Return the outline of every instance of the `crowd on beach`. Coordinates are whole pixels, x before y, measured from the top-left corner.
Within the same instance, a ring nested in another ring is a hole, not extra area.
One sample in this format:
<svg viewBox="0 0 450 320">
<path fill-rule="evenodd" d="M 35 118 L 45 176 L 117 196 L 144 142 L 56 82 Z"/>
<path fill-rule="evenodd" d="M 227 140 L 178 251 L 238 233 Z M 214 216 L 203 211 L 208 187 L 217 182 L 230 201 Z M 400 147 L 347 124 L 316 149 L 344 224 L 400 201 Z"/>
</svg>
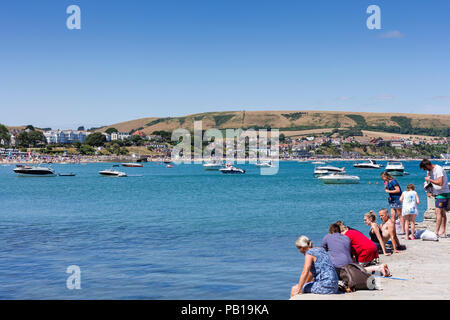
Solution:
<svg viewBox="0 0 450 320">
<path fill-rule="evenodd" d="M 387 171 L 380 174 L 387 194 L 390 211 L 385 207 L 378 211 L 378 216 L 382 223 L 377 224 L 377 215 L 373 210 L 364 215 L 364 222 L 370 228 L 368 237 L 340 221 L 331 224 L 329 228 L 329 234 L 325 235 L 320 247 L 315 247 L 310 239 L 306 236 L 301 236 L 297 239 L 295 244 L 299 251 L 306 256 L 298 284 L 294 285 L 291 290 L 291 297 L 298 294 L 310 293 L 321 294 L 334 294 L 347 289 L 342 281 L 345 276 L 344 269 L 350 265 L 357 265 L 367 274 L 379 273 L 384 277 L 390 277 L 391 274 L 387 264 L 380 264 L 379 258 L 380 254 L 386 255 L 397 254 L 408 248 L 400 243 L 399 236 L 404 236 L 405 241 L 418 239 L 415 230 L 415 219 L 418 213 L 418 204 L 421 202 L 413 184 L 409 184 L 403 192 L 400 185 Z M 450 192 L 446 171 L 441 167 L 425 159 L 420 162 L 420 168 L 426 172 L 424 187 L 428 197 L 435 197 L 436 226 L 435 231 L 436 237 L 446 238 L 447 213 L 450 199 Z M 401 222 L 397 226 L 396 221 Z"/>
</svg>

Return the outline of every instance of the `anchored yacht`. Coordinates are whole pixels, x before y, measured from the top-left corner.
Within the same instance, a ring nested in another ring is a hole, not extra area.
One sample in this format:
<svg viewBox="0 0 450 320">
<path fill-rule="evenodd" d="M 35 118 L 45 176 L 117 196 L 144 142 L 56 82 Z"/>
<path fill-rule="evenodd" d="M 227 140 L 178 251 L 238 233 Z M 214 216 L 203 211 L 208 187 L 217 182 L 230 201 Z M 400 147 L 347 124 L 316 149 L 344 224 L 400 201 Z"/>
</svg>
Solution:
<svg viewBox="0 0 450 320">
<path fill-rule="evenodd" d="M 12 170 L 20 176 L 37 176 L 44 177 L 42 176 L 48 177 L 52 177 L 57 176 L 52 168 L 44 167 L 30 166 L 26 166 L 18 165 L 18 166 Z"/>
<path fill-rule="evenodd" d="M 368 160 L 368 162 L 358 163 L 354 164 L 354 167 L 357 168 L 377 169 L 383 167 L 383 165 L 379 164 L 374 160 Z"/>
<path fill-rule="evenodd" d="M 333 173 L 345 172 L 345 167 L 340 168 L 338 167 L 327 165 L 329 166 L 319 166 L 315 167 L 314 172 L 314 174 L 316 177 Z"/>
<path fill-rule="evenodd" d="M 143 167 L 143 164 L 139 163 L 122 163 L 120 164 L 124 167 Z"/>
<path fill-rule="evenodd" d="M 267 161 L 269 162 L 257 162 L 255 165 L 258 167 L 273 167 L 272 161 Z"/>
<path fill-rule="evenodd" d="M 450 173 L 450 163 L 448 159 L 443 166 L 443 169 L 448 173 Z"/>
<path fill-rule="evenodd" d="M 331 174 L 325 175 L 318 177 L 323 183 L 328 184 L 357 184 L 360 182 L 360 178 L 357 176 L 349 175 L 344 172 L 337 172 Z"/>
<path fill-rule="evenodd" d="M 105 176 L 122 177 L 127 177 L 127 174 L 123 172 L 115 170 L 110 169 L 106 169 L 106 170 L 99 171 L 99 174 Z"/>
<path fill-rule="evenodd" d="M 219 169 L 220 172 L 224 174 L 245 174 L 246 171 L 240 168 L 236 168 L 236 167 L 230 165 L 226 165 L 226 167 L 224 168 Z"/>
<path fill-rule="evenodd" d="M 223 163 L 220 161 L 217 161 L 213 162 L 207 162 L 203 164 L 203 168 L 207 171 L 217 171 L 222 168 L 223 168 Z"/>
<path fill-rule="evenodd" d="M 398 176 L 402 176 L 405 174 L 404 169 L 404 167 L 402 163 L 398 161 L 389 161 L 386 166 L 385 171 L 391 175 Z"/>
</svg>

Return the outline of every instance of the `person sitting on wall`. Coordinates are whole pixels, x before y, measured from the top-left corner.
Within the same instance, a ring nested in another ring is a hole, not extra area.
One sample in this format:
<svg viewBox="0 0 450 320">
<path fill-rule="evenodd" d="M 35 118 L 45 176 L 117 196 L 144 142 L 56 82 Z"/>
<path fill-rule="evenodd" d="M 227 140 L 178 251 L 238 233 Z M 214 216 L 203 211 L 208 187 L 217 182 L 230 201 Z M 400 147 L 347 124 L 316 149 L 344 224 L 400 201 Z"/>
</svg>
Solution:
<svg viewBox="0 0 450 320">
<path fill-rule="evenodd" d="M 381 230 L 376 221 L 377 217 L 374 211 L 370 211 L 364 215 L 364 221 L 367 226 L 370 226 L 370 230 L 369 233 L 370 239 L 374 242 L 377 247 L 378 251 L 378 253 L 382 253 L 387 256 L 392 254 L 386 249 L 386 244 L 383 239 Z"/>
<path fill-rule="evenodd" d="M 305 255 L 305 260 L 303 269 L 298 284 L 293 286 L 291 290 L 291 298 L 295 295 L 304 293 L 327 294 L 333 294 L 338 293 L 338 276 L 328 253 L 323 248 L 313 247 L 313 243 L 307 236 L 300 236 L 296 242 L 296 246 L 301 253 Z"/>
<path fill-rule="evenodd" d="M 329 230 L 330 233 L 323 238 L 322 245 L 329 254 L 337 273 L 339 278 L 341 268 L 353 262 L 351 255 L 351 243 L 350 238 L 340 233 L 340 225 L 336 223 L 330 225 Z M 365 267 L 365 270 L 370 273 L 376 272 L 376 271 L 380 272 L 383 276 L 388 277 L 390 276 L 390 272 L 387 264 L 382 264 L 377 266 L 371 266 Z"/>
<path fill-rule="evenodd" d="M 390 219 L 389 212 L 386 208 L 382 208 L 379 212 L 379 216 L 383 223 L 380 226 L 382 238 L 385 244 L 391 243 L 393 248 L 393 253 L 400 253 L 399 249 L 400 250 L 405 250 L 406 248 L 407 247 L 401 245 L 397 236 L 394 222 Z"/>
<path fill-rule="evenodd" d="M 341 220 L 336 223 L 340 226 L 340 233 L 350 238 L 351 246 L 351 253 L 354 258 L 361 266 L 365 267 L 369 265 L 376 264 L 379 257 L 377 247 L 372 241 L 365 236 L 358 230 L 348 228 Z"/>
</svg>

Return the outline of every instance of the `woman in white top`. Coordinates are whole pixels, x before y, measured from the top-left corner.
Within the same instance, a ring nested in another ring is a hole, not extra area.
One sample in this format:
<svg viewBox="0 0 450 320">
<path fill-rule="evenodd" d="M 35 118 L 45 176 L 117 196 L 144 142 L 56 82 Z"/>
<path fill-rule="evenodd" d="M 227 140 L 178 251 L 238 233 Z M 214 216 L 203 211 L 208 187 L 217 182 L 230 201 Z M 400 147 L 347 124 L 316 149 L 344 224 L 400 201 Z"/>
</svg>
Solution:
<svg viewBox="0 0 450 320">
<path fill-rule="evenodd" d="M 418 213 L 418 209 L 417 206 L 420 202 L 417 192 L 416 193 L 414 184 L 408 184 L 406 191 L 403 192 L 399 200 L 402 202 L 402 215 L 404 219 L 404 229 L 406 234 L 405 239 L 410 240 L 414 240 L 415 238 L 414 233 L 415 235 L 415 219 Z M 409 236 L 409 225 L 411 228 L 411 239 Z"/>
</svg>

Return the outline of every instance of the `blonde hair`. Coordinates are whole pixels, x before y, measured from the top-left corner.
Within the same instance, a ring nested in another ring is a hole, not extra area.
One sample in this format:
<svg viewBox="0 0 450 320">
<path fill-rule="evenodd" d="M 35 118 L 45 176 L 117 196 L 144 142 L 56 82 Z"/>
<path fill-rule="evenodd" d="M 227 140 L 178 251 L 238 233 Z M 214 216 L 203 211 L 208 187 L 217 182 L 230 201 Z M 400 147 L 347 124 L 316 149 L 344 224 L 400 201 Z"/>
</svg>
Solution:
<svg viewBox="0 0 450 320">
<path fill-rule="evenodd" d="M 302 235 L 296 240 L 296 244 L 295 242 L 297 248 L 312 248 L 313 246 L 313 242 L 306 236 Z"/>
<path fill-rule="evenodd" d="M 379 175 L 384 178 L 385 178 L 390 181 L 394 179 L 390 174 L 384 171 Z"/>
<path fill-rule="evenodd" d="M 365 214 L 364 217 L 368 218 L 370 221 L 375 222 L 376 220 L 376 215 L 374 211 L 372 209 L 371 211 Z"/>
</svg>

